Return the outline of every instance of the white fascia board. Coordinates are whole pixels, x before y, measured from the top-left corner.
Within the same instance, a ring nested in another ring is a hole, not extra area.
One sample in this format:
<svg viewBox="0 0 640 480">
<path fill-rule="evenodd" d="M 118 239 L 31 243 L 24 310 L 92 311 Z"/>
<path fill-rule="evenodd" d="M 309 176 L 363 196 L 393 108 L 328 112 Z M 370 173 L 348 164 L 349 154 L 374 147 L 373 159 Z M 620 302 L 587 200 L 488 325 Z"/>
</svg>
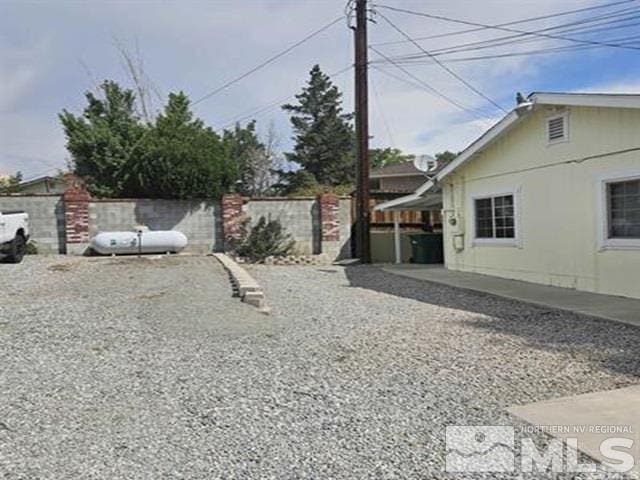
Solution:
<svg viewBox="0 0 640 480">
<path fill-rule="evenodd" d="M 385 174 L 377 174 L 373 173 L 369 175 L 371 179 L 382 179 L 386 178 L 403 177 L 418 177 L 423 176 L 419 173 L 407 173 Z"/>
<path fill-rule="evenodd" d="M 415 195 L 421 196 L 435 186 L 436 182 L 435 183 L 433 179 L 429 179 L 414 192 Z"/>
<path fill-rule="evenodd" d="M 379 204 L 375 206 L 374 210 L 379 211 L 388 210 L 402 205 L 408 202 L 420 199 L 420 195 L 415 193 L 401 197 Z"/>
<path fill-rule="evenodd" d="M 521 118 L 514 109 L 506 115 L 497 123 L 476 140 L 459 155 L 448 165 L 439 172 L 436 176 L 436 181 L 440 181 L 463 164 L 467 162 L 472 156 L 484 148 L 517 122 Z M 427 191 L 428 189 L 423 190 Z"/>
<path fill-rule="evenodd" d="M 540 104 L 566 106 L 591 107 L 620 108 L 640 108 L 640 95 L 634 94 L 591 94 L 569 93 L 533 93 L 529 98 L 533 103 Z"/>
<path fill-rule="evenodd" d="M 534 93 L 528 98 L 533 104 L 572 106 L 620 108 L 640 108 L 640 95 L 624 94 L 580 94 L 558 93 Z M 438 173 L 435 178 L 426 182 L 415 191 L 415 195 L 422 195 L 428 191 L 436 184 L 465 163 L 472 157 L 504 133 L 522 118 L 526 117 L 527 113 L 521 116 L 514 109 L 470 145 L 449 164 Z"/>
</svg>

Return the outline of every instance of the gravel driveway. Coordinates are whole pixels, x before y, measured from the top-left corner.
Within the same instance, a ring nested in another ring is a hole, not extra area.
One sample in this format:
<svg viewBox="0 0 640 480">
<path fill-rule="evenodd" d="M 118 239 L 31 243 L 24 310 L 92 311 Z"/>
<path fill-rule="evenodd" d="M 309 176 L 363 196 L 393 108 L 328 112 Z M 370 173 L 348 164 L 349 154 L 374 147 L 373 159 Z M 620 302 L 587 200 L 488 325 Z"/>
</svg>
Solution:
<svg viewBox="0 0 640 480">
<path fill-rule="evenodd" d="M 12 281 L 0 294 L 0 478 L 92 479 L 335 478 L 444 478 L 444 426 L 469 424 L 510 425 L 516 421 L 504 411 L 510 405 L 637 384 L 640 370 L 640 329 L 548 310 L 387 274 L 373 267 L 253 267 L 253 272 L 265 287 L 273 314 L 267 317 L 231 298 L 226 276 L 210 257 L 175 257 L 158 260 L 65 259 L 41 257 L 17 266 L 0 265 L 0 275 L 11 274 Z"/>
</svg>

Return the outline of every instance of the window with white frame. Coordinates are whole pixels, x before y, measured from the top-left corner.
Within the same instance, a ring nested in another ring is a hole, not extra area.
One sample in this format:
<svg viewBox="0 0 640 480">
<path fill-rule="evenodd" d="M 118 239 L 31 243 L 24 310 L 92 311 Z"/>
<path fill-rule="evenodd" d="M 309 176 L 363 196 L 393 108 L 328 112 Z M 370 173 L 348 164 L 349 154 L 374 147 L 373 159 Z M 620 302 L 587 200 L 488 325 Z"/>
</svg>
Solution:
<svg viewBox="0 0 640 480">
<path fill-rule="evenodd" d="M 568 115 L 566 111 L 564 113 L 547 118 L 546 123 L 547 143 L 552 144 L 567 141 L 568 139 Z"/>
<path fill-rule="evenodd" d="M 607 222 L 606 229 L 607 239 L 614 240 L 618 239 L 623 240 L 640 240 L 640 178 L 636 178 L 617 181 L 612 181 L 606 182 L 606 194 Z"/>
<path fill-rule="evenodd" d="M 502 195 L 479 198 L 474 199 L 475 227 L 475 238 L 480 240 L 505 239 L 516 239 L 515 210 L 515 203 L 513 194 Z"/>
</svg>

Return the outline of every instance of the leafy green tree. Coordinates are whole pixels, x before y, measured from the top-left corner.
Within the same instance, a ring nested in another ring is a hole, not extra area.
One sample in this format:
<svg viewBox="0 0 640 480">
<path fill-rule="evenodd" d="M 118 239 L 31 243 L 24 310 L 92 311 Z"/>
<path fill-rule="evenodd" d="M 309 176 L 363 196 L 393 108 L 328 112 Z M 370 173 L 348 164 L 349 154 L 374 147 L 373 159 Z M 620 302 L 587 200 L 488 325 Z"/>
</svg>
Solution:
<svg viewBox="0 0 640 480">
<path fill-rule="evenodd" d="M 136 150 L 148 126 L 142 124 L 135 112 L 135 96 L 133 91 L 121 88 L 116 82 L 106 81 L 100 86 L 105 96 L 100 98 L 88 91 L 85 96 L 88 103 L 81 116 L 76 116 L 66 110 L 59 115 L 67 140 L 67 148 L 71 155 L 74 172 L 87 179 L 87 185 L 91 192 L 99 196 L 111 197 L 120 195 L 127 180 L 127 163 L 138 154 Z"/>
<path fill-rule="evenodd" d="M 18 191 L 18 188 L 23 179 L 22 173 L 19 170 L 16 174 L 4 177 L 0 177 L 0 193 L 14 193 Z"/>
<path fill-rule="evenodd" d="M 355 175 L 355 141 L 353 128 L 351 124 L 352 114 L 343 114 L 342 103 L 342 95 L 327 75 L 322 72 L 319 66 L 315 65 L 310 72 L 310 78 L 307 84 L 296 97 L 298 103 L 294 105 L 288 104 L 281 107 L 292 115 L 290 119 L 294 132 L 294 151 L 286 154 L 286 158 L 314 177 L 317 183 L 324 185 L 338 185 L 352 183 Z"/>
<path fill-rule="evenodd" d="M 413 160 L 416 156 L 409 154 L 404 154 L 400 149 L 394 148 L 378 148 L 376 149 L 370 149 L 369 156 L 371 169 L 376 169 L 391 165 L 398 164 Z"/>
<path fill-rule="evenodd" d="M 225 153 L 221 140 L 218 134 L 194 116 L 189 107 L 189 100 L 185 94 L 181 92 L 176 94 L 170 94 L 168 103 L 164 110 L 157 118 L 149 133 L 141 140 L 142 152 L 138 160 L 129 164 L 130 174 L 123 193 L 129 196 L 156 198 L 176 198 L 185 199 L 217 197 L 228 191 L 237 176 L 236 167 Z"/>
<path fill-rule="evenodd" d="M 71 165 L 76 174 L 86 178 L 89 190 L 95 195 L 104 197 L 195 198 L 217 197 L 230 190 L 242 172 L 243 166 L 234 160 L 235 151 L 228 151 L 219 135 L 194 116 L 190 109 L 188 98 L 182 93 L 170 94 L 168 102 L 162 113 L 151 122 L 143 122 L 135 112 L 135 94 L 130 90 L 121 88 L 116 82 L 106 81 L 101 87 L 105 97 L 99 98 L 91 92 L 86 94 L 88 105 L 79 117 L 65 110 L 59 115 L 67 138 L 67 146 L 72 158 Z"/>
<path fill-rule="evenodd" d="M 438 162 L 438 164 L 445 164 L 449 163 L 455 159 L 455 158 L 459 155 L 448 150 L 442 152 L 438 153 L 435 154 L 435 158 Z"/>
<path fill-rule="evenodd" d="M 233 130 L 225 130 L 222 138 L 225 154 L 228 158 L 233 159 L 236 179 L 234 189 L 237 193 L 248 196 L 257 194 L 256 184 L 258 175 L 258 160 L 264 157 L 265 147 L 260 141 L 256 132 L 256 121 L 252 121 L 243 128 L 240 124 L 236 124 Z"/>
</svg>

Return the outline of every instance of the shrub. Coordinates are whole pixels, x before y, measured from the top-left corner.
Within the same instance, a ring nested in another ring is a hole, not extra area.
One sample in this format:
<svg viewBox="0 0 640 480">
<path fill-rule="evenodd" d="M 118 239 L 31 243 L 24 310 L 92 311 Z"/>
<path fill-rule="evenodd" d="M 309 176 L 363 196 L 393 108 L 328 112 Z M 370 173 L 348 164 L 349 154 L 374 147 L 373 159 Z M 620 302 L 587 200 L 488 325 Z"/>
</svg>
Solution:
<svg viewBox="0 0 640 480">
<path fill-rule="evenodd" d="M 352 194 L 355 188 L 355 186 L 351 184 L 344 184 L 333 186 L 329 186 L 317 184 L 306 186 L 292 190 L 289 194 L 290 197 L 303 196 L 316 196 L 325 193 L 333 193 L 339 196 L 347 196 Z"/>
<path fill-rule="evenodd" d="M 290 254 L 293 249 L 294 242 L 290 235 L 286 233 L 278 220 L 268 220 L 263 215 L 252 229 L 249 231 L 235 248 L 235 253 L 239 256 L 254 262 L 264 261 L 268 257 L 281 257 Z"/>
<path fill-rule="evenodd" d="M 38 254 L 38 249 L 36 244 L 34 241 L 30 241 L 26 244 L 25 249 L 25 254 L 28 255 L 34 255 Z"/>
</svg>

